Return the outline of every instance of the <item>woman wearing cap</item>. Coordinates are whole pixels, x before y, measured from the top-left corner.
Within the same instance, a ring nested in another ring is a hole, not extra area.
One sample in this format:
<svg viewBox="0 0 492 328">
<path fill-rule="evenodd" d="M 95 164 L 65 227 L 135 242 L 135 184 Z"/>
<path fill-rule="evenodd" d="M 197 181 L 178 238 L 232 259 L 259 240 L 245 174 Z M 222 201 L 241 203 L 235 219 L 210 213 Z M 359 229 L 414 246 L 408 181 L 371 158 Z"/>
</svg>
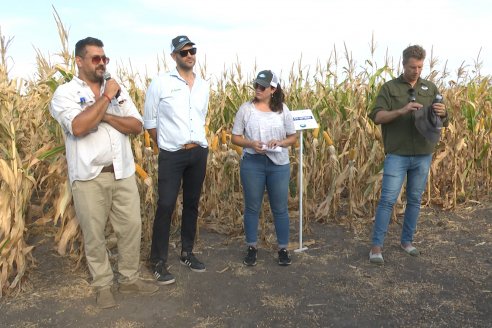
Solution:
<svg viewBox="0 0 492 328">
<path fill-rule="evenodd" d="M 232 143 L 243 147 L 243 154 L 240 166 L 240 174 L 244 196 L 244 225 L 247 247 L 247 254 L 243 261 L 245 265 L 252 266 L 256 265 L 257 253 L 257 234 L 259 217 L 265 188 L 267 190 L 274 221 L 278 245 L 278 264 L 284 266 L 291 264 L 291 259 L 287 249 L 289 238 L 288 191 L 290 176 L 290 169 L 288 147 L 296 142 L 296 132 L 291 114 L 287 106 L 283 103 L 285 97 L 280 85 L 278 77 L 270 69 L 258 73 L 254 82 L 255 98 L 241 105 L 236 115 L 232 132 Z"/>
</svg>

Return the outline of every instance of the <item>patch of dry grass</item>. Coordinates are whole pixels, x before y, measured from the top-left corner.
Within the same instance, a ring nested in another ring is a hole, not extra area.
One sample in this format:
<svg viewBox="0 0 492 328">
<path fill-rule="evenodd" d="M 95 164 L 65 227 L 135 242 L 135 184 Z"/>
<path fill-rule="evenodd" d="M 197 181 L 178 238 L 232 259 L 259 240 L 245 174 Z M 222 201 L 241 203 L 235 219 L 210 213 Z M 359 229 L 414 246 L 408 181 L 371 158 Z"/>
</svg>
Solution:
<svg viewBox="0 0 492 328">
<path fill-rule="evenodd" d="M 294 298 L 295 297 L 283 295 L 263 295 L 262 299 L 261 300 L 262 306 L 267 307 L 269 307 L 277 309 L 291 309 L 295 308 L 296 302 Z"/>
<path fill-rule="evenodd" d="M 60 301 L 64 302 L 75 299 L 83 299 L 93 295 L 93 290 L 89 283 L 84 279 L 79 278 L 73 281 L 68 285 L 63 286 L 55 291 L 56 292 L 50 295 L 50 296 Z"/>
<path fill-rule="evenodd" d="M 241 263 L 237 263 L 235 264 L 231 264 L 231 268 L 233 269 L 233 275 L 234 275 L 238 277 L 245 277 L 252 276 L 256 274 L 255 270 L 252 270 L 252 268 L 248 267 Z"/>
<path fill-rule="evenodd" d="M 146 326 L 142 323 L 141 323 L 134 321 L 122 319 L 120 319 L 116 321 L 111 323 L 109 326 L 106 327 L 111 328 L 142 328 Z"/>
<path fill-rule="evenodd" d="M 210 327 L 217 328 L 222 328 L 227 326 L 223 323 L 221 318 L 217 317 L 211 317 L 201 318 L 201 317 L 196 320 L 200 321 L 192 327 L 197 328 L 206 328 Z"/>
<path fill-rule="evenodd" d="M 22 321 L 18 323 L 14 324 L 16 325 L 11 325 L 8 327 L 15 328 L 21 327 L 26 328 L 37 328 L 41 326 L 37 323 L 32 322 L 28 321 Z"/>
</svg>

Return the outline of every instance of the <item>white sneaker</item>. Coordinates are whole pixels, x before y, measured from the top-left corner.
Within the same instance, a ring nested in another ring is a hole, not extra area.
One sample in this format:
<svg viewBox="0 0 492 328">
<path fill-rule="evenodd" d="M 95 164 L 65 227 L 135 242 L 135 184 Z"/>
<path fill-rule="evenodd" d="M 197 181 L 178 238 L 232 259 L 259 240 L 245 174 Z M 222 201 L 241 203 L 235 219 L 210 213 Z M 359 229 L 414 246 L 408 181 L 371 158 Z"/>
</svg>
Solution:
<svg viewBox="0 0 492 328">
<path fill-rule="evenodd" d="M 373 254 L 371 249 L 369 256 L 370 263 L 381 265 L 384 264 L 384 260 L 381 252 Z"/>
</svg>

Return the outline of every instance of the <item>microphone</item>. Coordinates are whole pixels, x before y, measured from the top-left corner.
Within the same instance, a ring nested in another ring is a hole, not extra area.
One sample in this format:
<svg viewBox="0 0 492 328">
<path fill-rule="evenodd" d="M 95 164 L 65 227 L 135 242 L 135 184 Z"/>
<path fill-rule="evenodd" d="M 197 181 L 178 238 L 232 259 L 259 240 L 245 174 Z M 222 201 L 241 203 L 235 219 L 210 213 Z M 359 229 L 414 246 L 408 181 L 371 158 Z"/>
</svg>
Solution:
<svg viewBox="0 0 492 328">
<path fill-rule="evenodd" d="M 109 72 L 105 72 L 103 76 L 103 77 L 106 81 L 110 79 L 111 79 L 111 74 Z M 115 96 L 116 99 L 118 99 L 120 95 L 121 91 L 122 90 L 118 90 Z"/>
</svg>

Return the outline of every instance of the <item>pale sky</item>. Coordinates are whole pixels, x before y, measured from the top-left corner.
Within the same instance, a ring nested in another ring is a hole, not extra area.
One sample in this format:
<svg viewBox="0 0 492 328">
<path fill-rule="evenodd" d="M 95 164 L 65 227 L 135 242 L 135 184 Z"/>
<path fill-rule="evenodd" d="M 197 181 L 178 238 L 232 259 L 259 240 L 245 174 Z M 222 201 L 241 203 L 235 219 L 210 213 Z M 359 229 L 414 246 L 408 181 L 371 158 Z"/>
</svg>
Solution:
<svg viewBox="0 0 492 328">
<path fill-rule="evenodd" d="M 196 45 L 198 62 L 207 66 L 207 72 L 210 77 L 220 79 L 221 73 L 239 63 L 244 75 L 254 75 L 259 70 L 272 69 L 285 79 L 291 68 L 301 60 L 303 71 L 314 70 L 317 61 L 325 64 L 336 49 L 340 69 L 344 64 L 345 45 L 360 68 L 366 65 L 365 60 L 371 58 L 369 46 L 373 35 L 377 45 L 374 59 L 379 66 L 383 66 L 386 53 L 397 63 L 404 48 L 411 44 L 420 44 L 427 50 L 429 58 L 431 51 L 439 60 L 438 69 L 447 62 L 452 78 L 462 62 L 473 68 L 479 54 L 483 63 L 481 75 L 492 75 L 492 1 L 488 0 L 295 0 L 246 0 L 242 1 L 208 0 L 169 1 L 163 0 L 77 1 L 59 0 L 20 0 L 1 5 L 0 24 L 2 36 L 14 38 L 8 52 L 9 57 L 10 77 L 32 77 L 35 72 L 36 47 L 53 62 L 60 62 L 56 55 L 61 49 L 52 7 L 56 8 L 64 25 L 69 29 L 69 43 L 71 51 L 78 40 L 90 36 L 101 39 L 105 45 L 105 53 L 112 59 L 107 69 L 114 73 L 118 64 L 128 69 L 130 61 L 134 70 L 152 77 L 157 71 L 157 56 L 165 56 L 169 65 L 174 64 L 169 55 L 171 38 L 185 33 Z M 423 75 L 428 73 L 428 60 Z"/>
</svg>

